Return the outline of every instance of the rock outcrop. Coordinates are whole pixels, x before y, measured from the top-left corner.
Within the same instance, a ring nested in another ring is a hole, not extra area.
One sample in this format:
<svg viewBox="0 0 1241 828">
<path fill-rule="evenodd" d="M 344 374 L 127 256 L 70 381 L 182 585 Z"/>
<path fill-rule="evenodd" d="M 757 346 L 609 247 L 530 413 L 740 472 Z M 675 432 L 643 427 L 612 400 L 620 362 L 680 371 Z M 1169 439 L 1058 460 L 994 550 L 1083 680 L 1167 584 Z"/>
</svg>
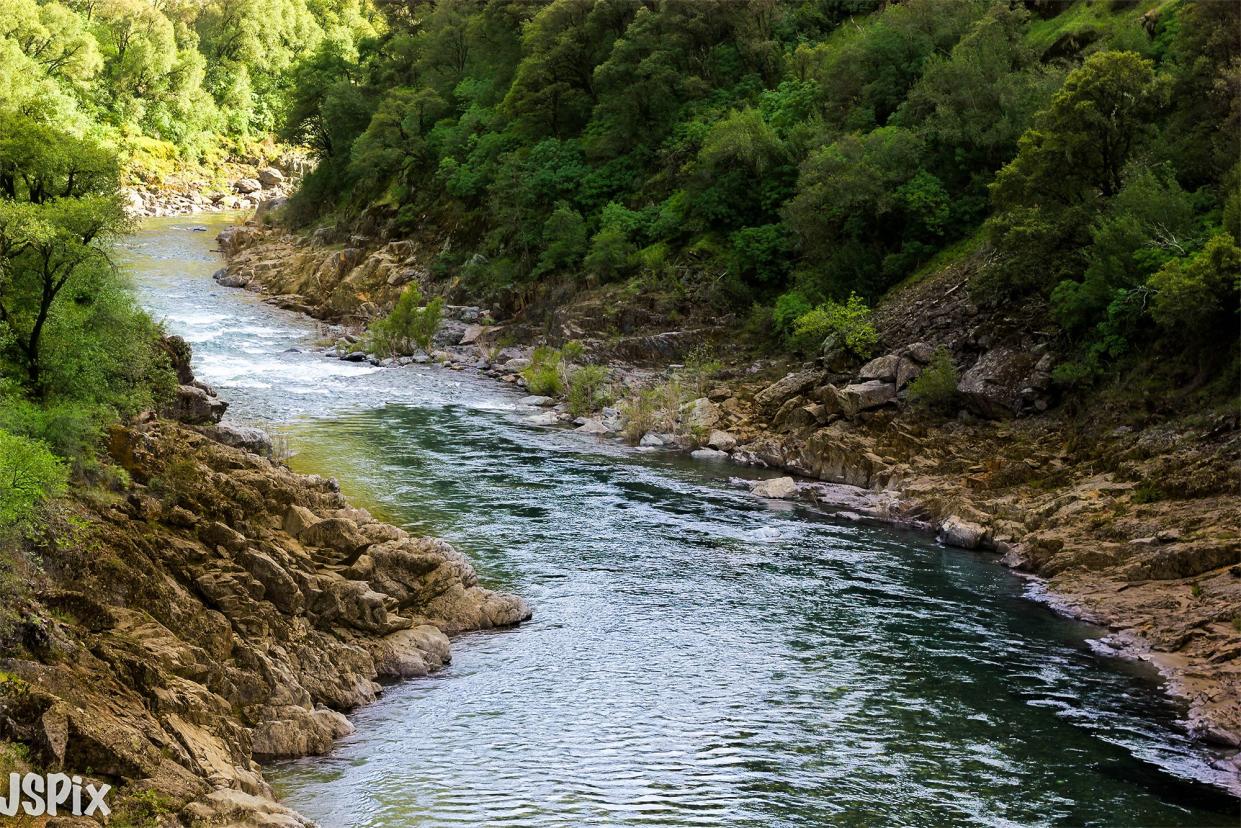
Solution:
<svg viewBox="0 0 1241 828">
<path fill-rule="evenodd" d="M 112 807 L 123 815 L 128 796 L 144 789 L 156 792 L 171 814 L 162 825 L 302 825 L 301 818 L 273 802 L 256 760 L 324 752 L 351 727 L 343 714 L 383 692 L 379 681 L 427 674 L 448 661 L 448 632 L 516 624 L 531 615 L 523 600 L 484 589 L 466 558 L 443 541 L 414 537 L 349 505 L 332 480 L 303 476 L 219 438 L 230 432 L 213 425 L 203 433 L 172 421 L 154 420 L 111 432 L 109 456 L 133 481 L 110 494 L 78 498 L 32 552 L 44 562 L 23 618 L 0 663 L 0 738 L 25 743 L 32 760 L 51 770 L 78 772 L 118 787 Z"/>
</svg>

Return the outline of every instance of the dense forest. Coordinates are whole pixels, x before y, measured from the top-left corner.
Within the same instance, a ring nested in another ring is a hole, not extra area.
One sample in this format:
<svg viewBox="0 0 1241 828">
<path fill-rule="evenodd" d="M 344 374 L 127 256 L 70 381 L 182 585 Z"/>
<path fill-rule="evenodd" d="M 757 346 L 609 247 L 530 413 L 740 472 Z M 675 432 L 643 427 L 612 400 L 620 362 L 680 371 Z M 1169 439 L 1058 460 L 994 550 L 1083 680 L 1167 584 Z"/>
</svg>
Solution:
<svg viewBox="0 0 1241 828">
<path fill-rule="evenodd" d="M 1241 224 L 1241 5 L 1223 2 L 848 0 L 614 0 L 379 2 L 360 0 L 213 0 L 207 3 L 0 1 L 0 429 L 46 471 L 22 503 L 64 484 L 54 454 L 87 471 L 106 423 L 154 404 L 171 384 L 157 329 L 135 306 L 107 251 L 128 229 L 116 187 L 178 165 L 214 163 L 271 134 L 312 149 L 319 162 L 283 214 L 295 228 L 381 216 L 391 234 L 428 234 L 443 241 L 432 273 L 457 278 L 473 299 L 520 306 L 545 286 L 671 292 L 696 314 L 735 319 L 776 347 L 810 357 L 830 335 L 862 357 L 875 343 L 866 315 L 885 292 L 964 256 L 987 254 L 972 288 L 982 306 L 1027 305 L 1057 328 L 1066 355 L 1055 375 L 1062 388 L 1085 387 L 1155 357 L 1182 382 L 1234 386 Z"/>
<path fill-rule="evenodd" d="M 396 233 L 435 230 L 452 239 L 435 265 L 440 273 L 461 274 L 476 297 L 505 296 L 518 304 L 541 284 L 628 282 L 638 290 L 673 285 L 701 310 L 746 316 L 802 353 L 812 352 L 830 330 L 848 330 L 885 291 L 927 267 L 985 246 L 994 254 L 975 291 L 983 304 L 1042 300 L 1075 355 L 1056 376 L 1064 385 L 1088 384 L 1136 349 L 1163 348 L 1212 373 L 1231 356 L 1217 345 L 1235 338 L 1241 207 L 1238 192 L 1241 7 L 1230 3 L 1043 2 L 811 0 L 793 2 L 562 0 L 546 4 L 492 1 L 385 6 L 384 32 L 359 42 L 356 57 L 329 39 L 297 70 L 284 136 L 314 146 L 322 162 L 298 196 L 290 217 L 301 224 L 378 209 L 392 214 Z"/>
</svg>

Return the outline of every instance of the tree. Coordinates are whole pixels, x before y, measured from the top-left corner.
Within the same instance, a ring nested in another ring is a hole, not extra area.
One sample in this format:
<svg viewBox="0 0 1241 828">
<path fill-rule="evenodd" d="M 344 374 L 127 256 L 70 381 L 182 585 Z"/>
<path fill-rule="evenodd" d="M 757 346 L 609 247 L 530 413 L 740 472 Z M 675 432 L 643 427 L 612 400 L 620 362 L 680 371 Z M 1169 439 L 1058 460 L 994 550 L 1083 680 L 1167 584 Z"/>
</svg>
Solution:
<svg viewBox="0 0 1241 828">
<path fill-rule="evenodd" d="M 4 118 L 7 138 L 0 142 L 0 186 L 5 197 L 0 203 L 0 319 L 8 328 L 31 389 L 41 397 L 47 391 L 42 374 L 41 350 L 43 335 L 55 305 L 78 285 L 86 287 L 110 266 L 106 247 L 128 226 L 115 191 L 116 163 L 98 146 L 15 115 Z"/>
<path fill-rule="evenodd" d="M 40 502 L 63 493 L 67 482 L 67 470 L 64 464 L 53 455 L 43 443 L 0 430 L 0 530 L 8 529 L 25 521 Z"/>
<path fill-rule="evenodd" d="M 1036 51 L 1023 42 L 1024 26 L 1029 16 L 1025 9 L 996 5 L 974 25 L 948 55 L 934 54 L 927 59 L 924 71 L 895 116 L 896 125 L 923 129 L 946 166 L 991 172 L 1010 158 L 1034 114 L 1048 101 L 1061 75 L 1040 63 Z"/>
<path fill-rule="evenodd" d="M 1212 237 L 1200 252 L 1190 257 L 1171 260 L 1149 279 L 1148 286 L 1154 293 L 1150 313 L 1158 325 L 1179 341 L 1186 341 L 1197 347 L 1209 346 L 1222 341 L 1220 335 L 1235 335 L 1238 308 L 1241 301 L 1241 251 L 1228 234 L 1221 233 Z"/>
<path fill-rule="evenodd" d="M 1122 172 L 1134 146 L 1166 99 L 1166 84 L 1156 77 L 1152 63 L 1134 52 L 1096 52 L 1070 74 L 1047 108 L 1036 116 L 1034 126 L 1020 138 L 1017 156 L 998 174 L 992 188 L 993 200 L 1001 207 L 1047 203 L 1069 206 L 1098 197 L 1109 198 L 1117 193 L 1123 184 Z"/>
</svg>

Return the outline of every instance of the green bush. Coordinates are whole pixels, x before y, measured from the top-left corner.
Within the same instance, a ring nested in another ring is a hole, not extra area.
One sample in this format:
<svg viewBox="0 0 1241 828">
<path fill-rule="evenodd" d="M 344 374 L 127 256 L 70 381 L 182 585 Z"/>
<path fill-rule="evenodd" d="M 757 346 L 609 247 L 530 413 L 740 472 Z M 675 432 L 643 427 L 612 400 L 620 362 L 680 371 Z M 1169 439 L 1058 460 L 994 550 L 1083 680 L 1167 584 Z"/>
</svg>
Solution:
<svg viewBox="0 0 1241 828">
<path fill-rule="evenodd" d="M 562 355 L 559 350 L 548 346 L 540 346 L 532 353 L 530 365 L 521 372 L 526 382 L 527 389 L 532 395 L 549 396 L 560 396 L 564 391 L 564 384 L 561 372 Z"/>
<path fill-rule="evenodd" d="M 1236 333 L 1236 312 L 1238 305 L 1238 290 L 1241 285 L 1241 251 L 1227 234 L 1221 233 L 1212 237 L 1200 252 L 1191 257 L 1169 261 L 1147 281 L 1154 294 L 1150 313 L 1161 328 L 1185 341 L 1210 346 L 1220 341 L 1214 334 Z"/>
<path fill-rule="evenodd" d="M 957 396 L 958 373 L 947 349 L 941 346 L 937 349 L 931 362 L 917 378 L 909 385 L 908 398 L 911 404 L 929 410 L 944 412 L 950 411 L 956 402 Z"/>
<path fill-rule="evenodd" d="M 64 492 L 68 478 L 68 470 L 64 463 L 52 454 L 44 443 L 0 430 L 0 530 L 21 526 L 28 521 L 40 503 Z"/>
<path fill-rule="evenodd" d="M 788 338 L 792 334 L 794 326 L 798 319 L 812 310 L 814 305 L 799 291 L 793 290 L 780 295 L 777 299 L 770 315 L 770 319 L 776 331 L 781 337 Z"/>
<path fill-rule="evenodd" d="M 596 365 L 582 365 L 575 368 L 569 373 L 567 399 L 570 413 L 575 417 L 584 415 L 595 410 L 604 402 L 604 387 L 608 373 L 604 366 Z"/>
<path fill-rule="evenodd" d="M 385 317 L 371 324 L 366 342 L 366 348 L 374 353 L 395 356 L 411 353 L 414 345 L 429 353 L 433 337 L 439 326 L 442 317 L 443 299 L 437 296 L 422 306 L 422 294 L 416 285 L 409 285 L 401 294 L 391 312 Z"/>
<path fill-rule="evenodd" d="M 860 358 L 869 358 L 878 344 L 878 335 L 870 321 L 871 310 L 859 296 L 852 293 L 845 304 L 828 301 L 803 314 L 796 319 L 789 342 L 793 350 L 806 354 L 815 353 L 836 346 Z"/>
</svg>

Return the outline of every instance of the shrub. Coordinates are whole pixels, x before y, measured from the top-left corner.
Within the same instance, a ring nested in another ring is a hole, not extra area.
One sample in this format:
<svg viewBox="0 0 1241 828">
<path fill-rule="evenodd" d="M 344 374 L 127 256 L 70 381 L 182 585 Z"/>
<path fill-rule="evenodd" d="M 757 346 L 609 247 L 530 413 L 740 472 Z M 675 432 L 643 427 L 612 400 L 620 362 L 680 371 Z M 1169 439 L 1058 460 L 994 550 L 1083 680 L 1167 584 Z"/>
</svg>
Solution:
<svg viewBox="0 0 1241 828">
<path fill-rule="evenodd" d="M 845 304 L 829 301 L 799 316 L 795 321 L 789 343 L 794 350 L 804 353 L 811 353 L 827 349 L 833 344 L 860 358 L 869 358 L 878 344 L 878 335 L 870 321 L 871 310 L 860 297 L 852 293 Z"/>
<path fill-rule="evenodd" d="M 531 394 L 545 396 L 558 396 L 564 392 L 564 385 L 560 369 L 563 356 L 559 350 L 546 346 L 541 346 L 535 349 L 531 357 L 531 364 L 521 372 L 527 384 L 527 389 Z"/>
<path fill-rule="evenodd" d="M 682 373 L 687 384 L 686 390 L 692 398 L 697 398 L 702 396 L 707 392 L 710 381 L 722 368 L 722 363 L 713 357 L 710 348 L 705 345 L 700 345 L 691 351 L 685 361 L 685 365 Z"/>
<path fill-rule="evenodd" d="M 813 306 L 801 292 L 793 290 L 783 294 L 778 297 L 770 314 L 770 319 L 779 335 L 786 338 L 791 335 L 797 319 L 813 310 Z"/>
<path fill-rule="evenodd" d="M 582 365 L 573 369 L 569 375 L 568 386 L 568 405 L 570 413 L 574 416 L 581 416 L 596 409 L 603 401 L 604 384 L 608 373 L 605 367 L 598 365 Z"/>
<path fill-rule="evenodd" d="M 40 503 L 63 492 L 67 484 L 68 472 L 64 463 L 52 454 L 44 443 L 0 430 L 0 529 L 7 529 L 25 524 Z"/>
<path fill-rule="evenodd" d="M 931 362 L 921 374 L 909 385 L 908 398 L 911 403 L 923 409 L 945 412 L 950 410 L 956 401 L 957 393 L 958 374 L 947 349 L 941 346 L 936 352 Z"/>
<path fill-rule="evenodd" d="M 438 296 L 421 307 L 422 295 L 416 285 L 410 285 L 401 294 L 391 312 L 384 318 L 372 323 L 368 331 L 366 348 L 374 353 L 395 356 L 410 353 L 414 344 L 425 352 L 430 352 L 432 339 L 440 324 L 444 300 Z"/>
</svg>

